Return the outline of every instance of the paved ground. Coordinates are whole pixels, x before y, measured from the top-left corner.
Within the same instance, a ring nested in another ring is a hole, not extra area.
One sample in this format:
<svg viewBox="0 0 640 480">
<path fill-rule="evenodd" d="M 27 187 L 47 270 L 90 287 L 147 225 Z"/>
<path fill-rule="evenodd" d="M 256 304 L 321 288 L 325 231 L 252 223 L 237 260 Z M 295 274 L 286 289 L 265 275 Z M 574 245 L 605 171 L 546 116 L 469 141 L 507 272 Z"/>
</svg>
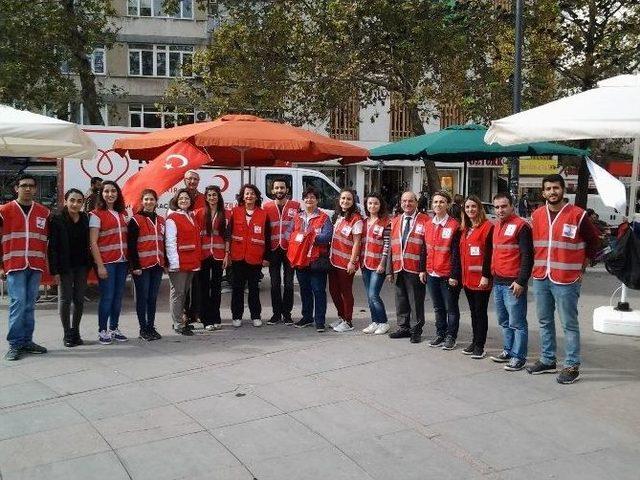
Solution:
<svg viewBox="0 0 640 480">
<path fill-rule="evenodd" d="M 591 330 L 592 307 L 607 304 L 616 283 L 604 273 L 589 273 L 580 303 L 584 361 L 581 381 L 571 386 L 559 386 L 552 375 L 533 377 L 523 372 L 509 373 L 487 359 L 476 362 L 460 354 L 460 347 L 451 353 L 384 337 L 369 337 L 359 332 L 338 335 L 279 326 L 233 330 L 228 324 L 224 330 L 188 338 L 170 334 L 166 302 L 162 302 L 158 323 L 165 339 L 149 343 L 134 339 L 125 344 L 102 346 L 95 342 L 95 303 L 89 306 L 82 328 L 87 345 L 74 349 L 61 348 L 59 323 L 53 306 L 38 307 L 36 339 L 50 349 L 50 353 L 0 365 L 0 479 L 233 479 L 519 479 L 640 479 L 640 370 L 638 366 L 640 339 L 600 335 Z M 361 283 L 357 278 L 357 327 L 362 328 L 368 323 Z M 121 323 L 126 334 L 137 333 L 135 317 L 129 301 Z M 529 310 L 532 359 L 539 345 L 532 301 Z M 499 350 L 500 337 L 491 314 L 488 350 Z M 468 342 L 470 329 L 467 308 L 463 308 L 460 343 Z M 267 279 L 261 284 L 266 317 L 269 312 Z M 393 310 L 392 290 L 385 286 L 388 307 Z M 433 334 L 433 314 L 429 314 L 426 335 Z M 0 334 L 6 336 L 6 323 L 3 319 Z"/>
</svg>

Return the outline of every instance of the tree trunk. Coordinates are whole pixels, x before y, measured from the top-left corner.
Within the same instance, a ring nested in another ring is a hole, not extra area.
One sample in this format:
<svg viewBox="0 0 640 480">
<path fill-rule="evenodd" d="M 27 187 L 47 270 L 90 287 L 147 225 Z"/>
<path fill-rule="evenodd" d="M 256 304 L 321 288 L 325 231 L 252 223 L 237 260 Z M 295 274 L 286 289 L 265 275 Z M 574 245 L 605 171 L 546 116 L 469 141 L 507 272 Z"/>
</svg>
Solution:
<svg viewBox="0 0 640 480">
<path fill-rule="evenodd" d="M 435 164 L 434 161 L 427 159 L 423 159 L 424 164 L 427 177 L 427 183 L 430 196 L 437 191 L 441 189 L 441 184 L 440 177 Z M 425 132 L 423 123 L 418 110 L 417 106 L 412 106 L 409 110 L 413 135 L 423 135 Z"/>
</svg>

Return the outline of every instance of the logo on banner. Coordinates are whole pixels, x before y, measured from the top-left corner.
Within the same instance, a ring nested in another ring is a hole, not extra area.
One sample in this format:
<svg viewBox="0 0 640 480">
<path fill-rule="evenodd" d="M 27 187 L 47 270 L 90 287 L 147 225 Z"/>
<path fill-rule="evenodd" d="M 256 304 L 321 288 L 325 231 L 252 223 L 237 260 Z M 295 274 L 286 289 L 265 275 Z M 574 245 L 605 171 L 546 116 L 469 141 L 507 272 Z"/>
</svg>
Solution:
<svg viewBox="0 0 640 480">
<path fill-rule="evenodd" d="M 88 160 L 81 160 L 80 165 L 81 169 L 89 179 L 96 176 L 107 177 L 117 182 L 128 172 L 130 164 L 128 156 L 122 156 L 113 150 L 107 150 L 97 149 L 98 154 L 94 159 Z"/>
<path fill-rule="evenodd" d="M 175 168 L 183 168 L 188 165 L 188 159 L 184 155 L 178 154 L 171 154 L 166 157 L 165 162 L 164 168 L 168 170 Z M 178 165 L 174 165 L 173 159 L 178 159 L 181 163 Z"/>
</svg>

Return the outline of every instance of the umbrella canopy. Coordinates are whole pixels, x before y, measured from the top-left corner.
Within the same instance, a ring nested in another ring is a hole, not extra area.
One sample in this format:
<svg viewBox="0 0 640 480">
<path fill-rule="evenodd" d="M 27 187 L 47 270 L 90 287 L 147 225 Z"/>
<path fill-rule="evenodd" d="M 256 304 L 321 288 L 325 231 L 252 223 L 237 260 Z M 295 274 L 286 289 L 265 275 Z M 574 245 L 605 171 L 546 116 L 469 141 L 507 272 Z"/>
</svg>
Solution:
<svg viewBox="0 0 640 480">
<path fill-rule="evenodd" d="M 141 160 L 152 160 L 173 144 L 182 141 L 188 141 L 204 150 L 211 157 L 213 165 L 238 166 L 241 162 L 246 165 L 274 165 L 277 161 L 294 162 L 314 162 L 342 158 L 342 163 L 352 163 L 364 160 L 368 157 L 368 150 L 312 132 L 289 125 L 269 121 L 250 115 L 227 115 L 210 122 L 185 125 L 161 130 L 147 134 L 118 139 L 114 144 L 114 148 L 118 153 L 123 154 L 128 151 L 130 157 Z"/>
<path fill-rule="evenodd" d="M 520 144 L 507 147 L 485 143 L 484 138 L 487 128 L 481 125 L 473 124 L 451 126 L 439 131 L 410 138 L 372 149 L 369 156 L 373 159 L 409 159 L 413 160 L 426 158 L 438 161 L 445 161 L 456 162 L 510 156 L 551 155 L 568 155 L 583 156 L 587 155 L 588 151 L 548 142 L 528 144 Z"/>
<path fill-rule="evenodd" d="M 52 158 L 71 157 L 82 159 L 91 159 L 95 157 L 97 150 L 95 143 L 76 124 L 26 111 L 21 111 L 5 105 L 0 105 L 0 156 L 17 157 L 27 157 L 31 156 Z"/>
</svg>

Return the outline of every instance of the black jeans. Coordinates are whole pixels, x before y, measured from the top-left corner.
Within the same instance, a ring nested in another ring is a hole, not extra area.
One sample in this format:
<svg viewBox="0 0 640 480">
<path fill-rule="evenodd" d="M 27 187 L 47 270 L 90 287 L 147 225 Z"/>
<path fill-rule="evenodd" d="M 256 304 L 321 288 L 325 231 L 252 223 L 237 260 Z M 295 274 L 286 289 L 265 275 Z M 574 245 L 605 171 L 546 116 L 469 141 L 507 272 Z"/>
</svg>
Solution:
<svg viewBox="0 0 640 480">
<path fill-rule="evenodd" d="M 409 272 L 403 271 L 396 273 L 395 286 L 396 315 L 399 329 L 407 329 L 416 334 L 421 334 L 425 323 L 424 308 L 426 291 L 425 286 L 420 280 L 418 274 Z"/>
<path fill-rule="evenodd" d="M 251 319 L 261 319 L 261 306 L 259 294 L 259 279 L 262 265 L 251 265 L 243 261 L 234 261 L 232 264 L 233 271 L 232 278 L 232 288 L 231 311 L 233 320 L 241 320 L 244 312 L 244 286 L 248 284 L 248 303 Z"/>
<path fill-rule="evenodd" d="M 291 319 L 291 313 L 293 306 L 294 287 L 293 283 L 294 273 L 284 250 L 278 247 L 272 254 L 269 270 L 271 281 L 271 298 L 273 315 L 272 316 L 273 320 L 287 319 Z M 284 284 L 284 288 L 282 290 L 282 284 Z"/>
<path fill-rule="evenodd" d="M 78 330 L 83 312 L 84 298 L 87 284 L 88 266 L 72 267 L 71 271 L 60 275 L 60 281 L 58 299 L 58 305 L 59 313 L 65 335 L 68 335 L 71 329 Z M 73 301 L 73 319 L 71 322 L 71 305 Z"/>
<path fill-rule="evenodd" d="M 201 265 L 201 269 L 198 273 L 200 289 L 200 319 L 204 326 L 222 323 L 221 322 L 220 312 L 221 296 L 222 267 L 223 261 L 215 260 L 212 256 L 202 261 Z"/>
<path fill-rule="evenodd" d="M 450 336 L 456 339 L 458 334 L 460 313 L 458 304 L 460 292 L 460 286 L 452 287 L 448 284 L 449 277 L 436 277 L 427 275 L 427 284 L 434 307 L 436 330 L 437 336 Z"/>
<path fill-rule="evenodd" d="M 472 342 L 475 346 L 483 349 L 486 341 L 488 326 L 488 317 L 487 312 L 489 299 L 491 294 L 491 290 L 472 290 L 465 287 L 465 293 L 469 304 L 471 315 L 471 321 L 473 334 L 473 338 Z"/>
</svg>

